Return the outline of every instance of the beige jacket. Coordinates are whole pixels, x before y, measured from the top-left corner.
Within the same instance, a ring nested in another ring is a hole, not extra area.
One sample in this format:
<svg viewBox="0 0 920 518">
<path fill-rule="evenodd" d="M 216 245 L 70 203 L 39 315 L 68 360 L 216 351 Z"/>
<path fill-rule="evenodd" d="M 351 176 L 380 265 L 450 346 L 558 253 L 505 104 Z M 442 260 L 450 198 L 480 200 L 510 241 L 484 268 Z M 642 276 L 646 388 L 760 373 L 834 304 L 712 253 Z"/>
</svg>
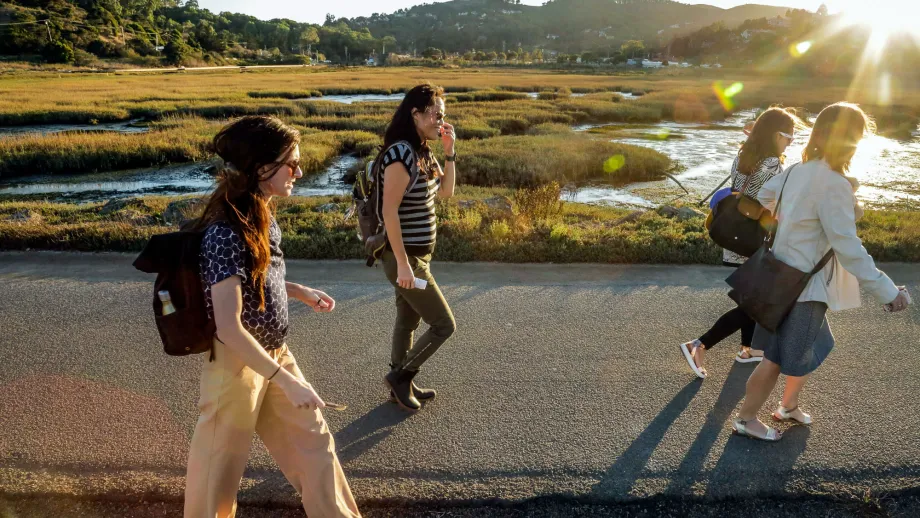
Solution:
<svg viewBox="0 0 920 518">
<path fill-rule="evenodd" d="M 775 212 L 777 200 L 786 181 L 778 216 L 779 222 L 773 251 L 780 260 L 802 271 L 810 271 L 832 246 L 836 254 L 826 267 L 812 278 L 798 300 L 825 302 L 832 312 L 860 307 L 861 303 L 859 288 L 861 284 L 881 305 L 891 302 L 898 296 L 898 289 L 888 276 L 876 268 L 874 261 L 863 246 L 856 230 L 856 220 L 863 215 L 854 194 L 859 183 L 834 171 L 823 161 L 816 160 L 790 167 L 783 173 L 774 177 L 761 188 L 757 198 L 770 212 Z"/>
</svg>

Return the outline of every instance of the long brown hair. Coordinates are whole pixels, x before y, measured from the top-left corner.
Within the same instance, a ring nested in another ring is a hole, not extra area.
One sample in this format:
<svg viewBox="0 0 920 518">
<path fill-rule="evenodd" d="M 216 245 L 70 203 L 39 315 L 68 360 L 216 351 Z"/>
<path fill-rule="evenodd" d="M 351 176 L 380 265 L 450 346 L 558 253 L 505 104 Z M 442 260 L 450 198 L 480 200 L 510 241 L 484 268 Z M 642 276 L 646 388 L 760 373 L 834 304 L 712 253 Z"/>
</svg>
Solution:
<svg viewBox="0 0 920 518">
<path fill-rule="evenodd" d="M 422 113 L 435 104 L 436 100 L 444 97 L 444 89 L 426 82 L 414 87 L 408 91 L 393 116 L 385 132 L 383 148 L 381 152 L 397 142 L 405 140 L 410 143 L 422 161 L 425 162 L 430 159 L 430 150 L 427 143 L 419 137 L 413 117 L 413 108 Z"/>
<path fill-rule="evenodd" d="M 207 201 L 204 211 L 195 226 L 199 231 L 218 221 L 225 221 L 240 234 L 245 244 L 251 262 L 248 266 L 251 271 L 250 278 L 259 298 L 259 311 L 265 310 L 264 285 L 270 261 L 269 230 L 274 209 L 260 189 L 260 181 L 270 178 L 284 165 L 277 161 L 282 155 L 289 154 L 300 141 L 300 132 L 272 116 L 245 116 L 223 127 L 213 138 L 212 149 L 224 162 L 219 168 L 217 186 Z"/>
<path fill-rule="evenodd" d="M 851 162 L 860 141 L 868 133 L 875 133 L 875 122 L 856 104 L 841 102 L 829 106 L 821 111 L 815 123 L 810 139 L 802 154 L 803 163 L 813 160 L 823 160 L 827 162 L 831 169 L 845 175 L 849 170 Z"/>
<path fill-rule="evenodd" d="M 749 137 L 742 146 L 739 155 L 738 172 L 744 175 L 752 174 L 764 160 L 771 157 L 776 157 L 782 160 L 782 156 L 777 147 L 775 136 L 779 132 L 793 134 L 796 127 L 805 126 L 796 116 L 785 109 L 777 107 L 773 107 L 763 112 L 758 118 Z"/>
</svg>

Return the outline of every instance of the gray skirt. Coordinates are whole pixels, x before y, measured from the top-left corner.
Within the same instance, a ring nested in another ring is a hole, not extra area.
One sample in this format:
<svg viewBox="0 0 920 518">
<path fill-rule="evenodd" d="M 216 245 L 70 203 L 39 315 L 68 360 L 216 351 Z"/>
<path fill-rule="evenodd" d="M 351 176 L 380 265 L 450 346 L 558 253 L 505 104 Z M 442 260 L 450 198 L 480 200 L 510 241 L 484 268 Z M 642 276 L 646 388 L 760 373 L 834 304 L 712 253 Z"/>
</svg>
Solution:
<svg viewBox="0 0 920 518">
<path fill-rule="evenodd" d="M 774 335 L 757 324 L 751 345 L 756 349 L 763 350 L 765 358 L 780 366 L 781 373 L 788 376 L 804 376 L 811 373 L 827 358 L 835 343 L 834 338 L 826 318 L 827 305 L 821 302 L 797 302 L 786 319 L 780 326 Z"/>
</svg>

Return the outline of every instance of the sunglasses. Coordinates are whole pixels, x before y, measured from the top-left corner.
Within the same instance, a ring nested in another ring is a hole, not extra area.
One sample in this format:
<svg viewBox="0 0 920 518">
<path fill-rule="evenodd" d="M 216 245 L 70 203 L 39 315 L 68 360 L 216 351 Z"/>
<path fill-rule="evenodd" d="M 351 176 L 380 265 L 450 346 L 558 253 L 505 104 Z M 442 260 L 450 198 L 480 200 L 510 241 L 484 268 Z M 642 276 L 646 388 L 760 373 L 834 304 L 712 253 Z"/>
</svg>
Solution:
<svg viewBox="0 0 920 518">
<path fill-rule="evenodd" d="M 794 138 L 794 134 L 790 134 L 783 132 L 778 132 L 779 135 L 788 139 L 793 140 Z"/>
<path fill-rule="evenodd" d="M 275 162 L 274 165 L 278 167 L 273 169 L 276 173 L 282 166 L 288 166 L 290 169 L 289 173 L 290 177 L 295 177 L 296 173 L 300 167 L 301 163 L 301 159 L 294 160 L 283 162 Z"/>
<path fill-rule="evenodd" d="M 439 111 L 437 112 L 431 112 L 434 117 L 434 118 L 437 123 L 443 123 L 445 119 L 446 116 L 444 112 Z"/>
</svg>

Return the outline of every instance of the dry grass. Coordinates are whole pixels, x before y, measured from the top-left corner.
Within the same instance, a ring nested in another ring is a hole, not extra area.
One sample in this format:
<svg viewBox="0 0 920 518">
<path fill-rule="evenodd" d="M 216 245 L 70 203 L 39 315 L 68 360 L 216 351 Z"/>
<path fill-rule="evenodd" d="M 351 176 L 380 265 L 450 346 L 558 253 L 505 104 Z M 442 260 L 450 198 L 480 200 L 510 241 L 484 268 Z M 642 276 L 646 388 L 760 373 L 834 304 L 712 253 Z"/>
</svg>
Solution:
<svg viewBox="0 0 920 518">
<path fill-rule="evenodd" d="M 296 113 L 298 102 L 283 98 L 314 94 L 399 92 L 424 81 L 431 81 L 457 91 L 501 89 L 507 93 L 527 91 L 589 92 L 618 90 L 652 92 L 636 103 L 679 117 L 692 117 L 697 121 L 718 113 L 719 102 L 712 90 L 713 81 L 741 82 L 745 89 L 734 98 L 739 108 L 763 106 L 778 103 L 815 109 L 841 99 L 866 104 L 883 119 L 894 118 L 894 125 L 905 125 L 905 114 L 915 119 L 920 109 L 920 88 L 899 88 L 892 92 L 890 107 L 878 106 L 878 92 L 870 87 L 860 88 L 839 80 L 821 79 L 802 80 L 758 75 L 749 72 L 719 71 L 614 76 L 558 73 L 534 70 L 507 71 L 492 69 L 445 70 L 417 68 L 384 69 L 290 69 L 253 72 L 208 72 L 132 74 L 23 74 L 0 77 L 0 125 L 48 122 L 88 122 L 92 120 L 122 120 L 135 116 L 161 116 L 172 113 L 187 113 L 209 117 L 265 112 Z M 475 101 L 476 94 L 457 94 L 458 98 Z"/>
<path fill-rule="evenodd" d="M 719 264 L 721 251 L 706 235 L 702 217 L 680 221 L 649 211 L 632 220 L 617 225 L 627 210 L 558 202 L 552 195 L 552 186 L 524 191 L 463 186 L 459 190 L 457 198 L 438 202 L 439 228 L 436 256 L 439 260 L 523 262 L 670 263 Z M 135 251 L 141 249 L 150 235 L 173 230 L 162 222 L 162 214 L 171 198 L 145 197 L 114 213 L 102 214 L 102 203 L 78 205 L 40 202 L 0 202 L 0 248 L 10 250 L 30 248 L 39 249 L 97 251 Z M 356 259 L 362 257 L 362 249 L 355 236 L 355 220 L 343 221 L 342 214 L 350 202 L 339 198 L 291 198 L 279 201 L 277 217 L 284 233 L 283 248 L 288 258 L 327 259 Z M 920 212 L 869 211 L 859 225 L 860 235 L 870 253 L 879 261 L 920 262 Z M 464 204 L 463 200 L 482 200 L 498 194 L 515 200 L 512 213 L 492 210 L 482 203 Z M 332 212 L 318 211 L 319 205 L 336 204 L 340 210 Z M 10 216 L 18 213 L 32 216 L 26 221 L 11 221 Z"/>
</svg>

